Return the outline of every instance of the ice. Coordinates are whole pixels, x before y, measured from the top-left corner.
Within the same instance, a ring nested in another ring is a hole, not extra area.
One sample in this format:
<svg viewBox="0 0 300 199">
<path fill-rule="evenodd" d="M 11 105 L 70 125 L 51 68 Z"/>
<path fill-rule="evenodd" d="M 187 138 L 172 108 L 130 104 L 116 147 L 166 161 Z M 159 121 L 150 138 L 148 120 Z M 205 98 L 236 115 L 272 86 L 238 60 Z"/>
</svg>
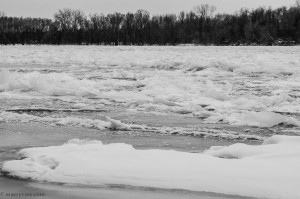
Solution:
<svg viewBox="0 0 300 199">
<path fill-rule="evenodd" d="M 253 141 L 254 140 L 258 141 L 262 141 L 266 139 L 267 138 L 258 135 L 252 134 L 246 134 L 238 132 L 225 130 L 224 129 L 220 130 L 214 129 L 210 129 L 204 128 L 196 130 L 192 129 L 191 130 L 186 128 L 172 128 L 170 129 L 161 129 L 162 132 L 171 134 L 172 135 L 184 135 L 201 137 L 206 138 L 208 137 L 213 138 L 223 139 L 232 140 L 249 140 Z"/>
<path fill-rule="evenodd" d="M 110 122 L 109 129 L 114 130 L 131 130 L 133 129 L 129 126 L 131 125 L 127 125 L 118 120 L 110 119 L 112 118 L 108 118 L 106 119 Z M 141 127 L 138 128 L 142 129 Z M 136 126 L 138 126 L 137 124 Z"/>
<path fill-rule="evenodd" d="M 26 114 L 25 113 L 21 114 L 9 112 L 0 112 L 0 121 L 19 122 L 25 123 L 30 122 L 37 122 L 48 123 L 58 125 L 67 125 L 83 127 L 96 129 L 101 130 L 105 129 L 116 130 L 125 130 L 140 129 L 144 129 L 144 127 L 140 125 L 128 124 L 122 123 L 121 121 L 112 119 L 110 118 L 106 118 L 106 121 L 97 119 L 92 119 L 76 117 L 72 117 L 70 116 L 62 118 L 56 117 L 50 117 L 48 116 L 42 117 Z"/>
<path fill-rule="evenodd" d="M 287 121 L 286 117 L 282 116 L 282 115 L 271 112 L 249 112 L 251 113 L 247 113 L 244 117 L 243 120 L 247 125 L 251 126 L 266 127 L 270 127 L 283 123 Z"/>
<path fill-rule="evenodd" d="M 95 99 L 101 101 L 106 100 L 106 104 L 115 105 L 146 112 L 154 112 L 162 114 L 172 113 L 190 117 L 194 116 L 206 122 L 228 123 L 234 125 L 251 125 L 261 127 L 270 127 L 290 119 L 298 120 L 296 115 L 300 113 L 300 68 L 299 47 L 215 47 L 187 46 L 165 47 L 153 46 L 149 47 L 123 46 L 114 47 L 96 46 L 6 46 L 0 49 L 1 58 L 0 63 L 0 99 L 36 98 L 41 97 L 46 100 L 56 96 L 60 101 L 72 96 L 72 101 L 83 102 L 90 107 L 96 106 Z M 262 113 L 270 111 L 269 115 L 257 115 L 262 121 L 253 121 L 253 112 Z M 283 115 L 279 118 L 276 114 L 276 121 L 267 121 L 266 117 L 273 116 L 271 113 Z M 290 114 L 289 118 L 283 114 Z M 236 122 L 242 118 L 246 120 Z"/>
<path fill-rule="evenodd" d="M 10 72 L 6 70 L 2 70 L 0 73 L 1 82 L 0 80 L 0 91 L 16 91 L 25 92 L 34 91 L 43 94 L 51 96 L 72 95 L 76 95 L 81 96 L 94 94 L 91 91 L 94 83 L 86 80 L 79 80 L 67 74 L 57 73 L 46 74 L 42 74 L 37 72 L 28 73 L 24 74 L 16 72 Z M 84 87 L 91 87 L 89 90 Z"/>
<path fill-rule="evenodd" d="M 99 134 L 103 132 L 103 130 L 120 131 L 136 131 L 140 132 L 143 131 L 149 133 L 153 132 L 162 134 L 171 135 L 181 135 L 202 137 L 207 138 L 205 137 L 219 138 L 231 140 L 237 139 L 238 140 L 254 140 L 261 141 L 265 139 L 265 136 L 247 133 L 247 134 L 224 130 L 223 129 L 217 130 L 204 128 L 186 127 L 156 127 L 156 125 L 152 126 L 135 124 L 128 124 L 121 121 L 117 120 L 107 117 L 104 119 L 90 119 L 82 117 L 66 116 L 68 117 L 59 117 L 43 116 L 45 117 L 31 115 L 23 113 L 23 114 L 16 113 L 10 112 L 0 112 L 0 122 L 10 122 L 14 123 L 17 122 L 21 123 L 36 122 L 58 126 L 69 126 L 82 127 L 99 130 Z M 159 115 L 157 112 L 155 115 Z"/>
<path fill-rule="evenodd" d="M 209 89 L 203 92 L 203 94 L 204 96 L 214 99 L 222 101 L 228 100 L 229 99 L 227 95 L 226 97 L 226 93 L 225 95 L 223 92 L 215 90 L 216 89 Z"/>
<path fill-rule="evenodd" d="M 232 115 L 227 118 L 228 119 L 230 123 L 238 125 L 246 125 L 260 127 L 272 127 L 284 123 L 299 126 L 299 122 L 296 119 L 284 116 L 276 113 L 270 112 L 249 112 L 242 114 Z"/>
<path fill-rule="evenodd" d="M 2 172 L 10 176 L 41 181 L 98 186 L 110 184 L 120 184 L 132 186 L 153 187 L 167 189 L 180 189 L 196 191 L 203 191 L 228 194 L 261 198 L 283 198 L 290 199 L 299 198 L 300 173 L 298 172 L 300 164 L 300 137 L 274 136 L 265 141 L 262 145 L 254 146 L 243 144 L 236 144 L 226 147 L 213 147 L 203 153 L 191 153 L 168 150 L 138 150 L 127 144 L 110 144 L 106 145 L 99 141 L 87 141 L 74 139 L 61 146 L 22 149 L 19 153 L 23 159 L 8 161 L 3 164 Z"/>
</svg>

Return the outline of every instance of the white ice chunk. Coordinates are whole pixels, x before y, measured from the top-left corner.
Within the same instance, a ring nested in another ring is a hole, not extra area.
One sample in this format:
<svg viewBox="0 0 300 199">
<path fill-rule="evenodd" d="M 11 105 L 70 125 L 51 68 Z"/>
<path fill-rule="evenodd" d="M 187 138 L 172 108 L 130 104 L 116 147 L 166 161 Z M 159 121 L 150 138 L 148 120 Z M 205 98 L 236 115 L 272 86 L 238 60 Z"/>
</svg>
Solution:
<svg viewBox="0 0 300 199">
<path fill-rule="evenodd" d="M 268 112 L 264 111 L 266 112 L 249 112 L 245 114 L 239 118 L 235 118 L 239 120 L 234 124 L 242 125 L 246 125 L 260 127 L 272 127 L 279 124 L 284 123 L 298 125 L 298 122 L 292 118 L 289 118 L 285 116 L 278 114 L 279 113 Z"/>
<path fill-rule="evenodd" d="M 105 145 L 99 141 L 84 141 L 75 139 L 61 146 L 23 149 L 18 153 L 26 159 L 8 161 L 3 164 L 2 171 L 11 176 L 41 181 L 67 183 L 77 183 L 87 185 L 123 184 L 133 186 L 152 187 L 168 189 L 180 189 L 196 191 L 203 191 L 237 195 L 261 198 L 280 198 L 291 199 L 300 198 L 300 174 L 299 170 L 300 164 L 300 137 L 274 136 L 265 141 L 263 145 L 253 146 L 242 144 L 236 144 L 226 147 L 213 147 L 203 154 L 161 150 L 137 150 L 126 144 L 113 144 Z"/>
</svg>

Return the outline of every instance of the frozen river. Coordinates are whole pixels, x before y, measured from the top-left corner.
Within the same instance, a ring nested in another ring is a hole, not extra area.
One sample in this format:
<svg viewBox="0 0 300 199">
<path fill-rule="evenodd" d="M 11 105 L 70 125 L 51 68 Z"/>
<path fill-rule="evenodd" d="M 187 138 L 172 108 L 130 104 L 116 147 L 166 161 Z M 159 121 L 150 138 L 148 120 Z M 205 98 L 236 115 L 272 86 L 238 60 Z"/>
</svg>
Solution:
<svg viewBox="0 0 300 199">
<path fill-rule="evenodd" d="M 96 199 L 98 193 L 107 198 L 120 198 L 123 193 L 128 198 L 147 193 L 147 197 L 151 198 L 152 194 L 162 198 L 196 198 L 200 195 L 209 198 L 222 198 L 226 197 L 231 198 L 235 195 L 274 198 L 284 192 L 287 199 L 295 197 L 300 192 L 294 192 L 293 187 L 280 189 L 281 184 L 271 184 L 263 190 L 251 193 L 258 188 L 250 184 L 257 179 L 244 180 L 256 173 L 265 173 L 267 178 L 273 175 L 276 169 L 295 169 L 284 165 L 273 170 L 252 170 L 248 175 L 241 175 L 248 165 L 269 167 L 271 162 L 260 162 L 259 156 L 265 155 L 269 161 L 283 162 L 283 158 L 276 155 L 284 153 L 291 158 L 290 161 L 299 163 L 299 154 L 291 153 L 292 149 L 272 148 L 273 154 L 269 154 L 268 144 L 272 142 L 286 144 L 291 142 L 286 136 L 300 136 L 300 47 L 212 47 L 189 46 L 163 47 L 146 47 L 68 46 L 0 46 L 0 108 L 1 164 L 5 162 L 3 173 L 8 176 L 47 182 L 73 184 L 88 187 L 89 192 L 82 188 L 67 187 L 60 189 L 54 185 L 34 183 L 28 188 L 28 182 L 20 181 L 0 176 L 0 185 L 4 185 L 7 180 L 6 191 L 11 191 L 15 185 L 22 190 L 48 190 L 48 197 L 56 197 L 55 189 L 63 199 L 65 191 L 72 189 L 76 197 L 81 198 L 80 193 L 91 192 Z M 204 174 L 196 169 L 205 162 L 202 169 L 208 169 L 206 173 L 210 173 L 210 164 L 224 165 L 210 175 L 223 180 L 215 181 L 206 179 L 207 183 L 199 181 Z M 299 177 L 289 178 L 292 173 L 279 172 L 278 178 L 287 178 L 290 182 L 300 186 Z M 223 188 L 229 175 L 235 178 L 239 190 L 231 189 L 234 185 Z M 208 149 L 215 145 L 227 146 L 238 142 L 246 144 L 229 150 L 218 148 Z M 120 165 L 120 167 L 108 169 L 101 161 Z M 123 184 L 126 188 L 122 188 L 102 187 L 108 184 Z M 237 164 L 230 162 L 222 162 L 219 158 L 224 159 L 242 159 Z M 67 175 L 69 163 L 78 165 Z M 148 167 L 148 176 L 140 162 L 141 158 Z M 16 155 L 17 150 L 30 147 L 34 148 Z M 261 150 L 244 148 L 253 145 L 260 145 Z M 20 155 L 27 158 L 18 162 L 6 160 L 18 159 Z M 174 167 L 175 159 L 187 160 Z M 269 141 L 264 141 L 275 135 L 286 135 L 282 138 L 273 138 Z M 69 160 L 70 150 L 78 155 Z M 237 172 L 230 171 L 231 165 L 235 165 Z M 157 160 L 143 159 L 144 156 L 154 157 Z M 109 143 L 127 143 L 122 145 L 106 145 Z M 99 140 L 103 142 L 87 141 L 82 139 Z M 102 185 L 100 190 L 90 188 Z M 157 172 L 156 168 L 159 164 L 163 164 Z M 144 189 L 126 187 L 148 187 Z M 178 190 L 173 193 L 165 190 Z M 79 162 L 88 162 L 88 166 Z M 104 151 L 98 155 L 97 150 Z M 58 146 L 53 149 L 47 146 Z M 249 155 L 253 160 L 248 162 Z M 107 157 L 115 157 L 118 161 Z M 181 169 L 189 170 L 183 173 Z M 42 149 L 34 147 L 47 147 Z M 81 154 L 87 154 L 85 158 Z"/>
<path fill-rule="evenodd" d="M 157 115 L 180 115 L 184 117 L 199 118 L 199 122 L 208 123 L 222 123 L 234 125 L 245 125 L 261 127 L 272 127 L 282 123 L 298 126 L 298 122 L 296 118 L 300 111 L 299 103 L 300 89 L 300 68 L 299 47 L 119 47 L 83 46 L 1 46 L 0 73 L 0 90 L 1 110 L 28 109 L 43 109 L 72 111 L 85 110 L 96 112 L 111 106 L 111 110 L 123 108 L 128 113 L 139 112 Z M 6 117 L 2 112 L 1 117 L 5 119 Z"/>
</svg>

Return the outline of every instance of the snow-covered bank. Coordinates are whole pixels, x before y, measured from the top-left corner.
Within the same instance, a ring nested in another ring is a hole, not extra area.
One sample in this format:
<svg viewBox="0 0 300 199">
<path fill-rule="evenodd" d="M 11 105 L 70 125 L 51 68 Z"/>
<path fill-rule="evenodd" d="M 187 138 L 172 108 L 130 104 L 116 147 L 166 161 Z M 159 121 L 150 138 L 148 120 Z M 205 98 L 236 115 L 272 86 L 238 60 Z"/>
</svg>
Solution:
<svg viewBox="0 0 300 199">
<path fill-rule="evenodd" d="M 197 191 L 204 191 L 262 198 L 279 198 L 292 199 L 300 197 L 299 187 L 300 183 L 300 176 L 298 171 L 300 164 L 300 137 L 273 136 L 259 146 L 250 146 L 243 144 L 236 144 L 226 147 L 212 147 L 203 154 L 158 150 L 136 150 L 132 146 L 124 144 L 113 144 L 105 145 L 98 141 L 87 141 L 74 139 L 61 146 L 23 149 L 19 153 L 24 159 L 5 162 L 2 171 L 10 176 L 41 181 L 66 183 L 99 186 L 107 184 L 120 184 L 133 186 L 154 187 L 168 189 L 181 189 Z"/>
</svg>

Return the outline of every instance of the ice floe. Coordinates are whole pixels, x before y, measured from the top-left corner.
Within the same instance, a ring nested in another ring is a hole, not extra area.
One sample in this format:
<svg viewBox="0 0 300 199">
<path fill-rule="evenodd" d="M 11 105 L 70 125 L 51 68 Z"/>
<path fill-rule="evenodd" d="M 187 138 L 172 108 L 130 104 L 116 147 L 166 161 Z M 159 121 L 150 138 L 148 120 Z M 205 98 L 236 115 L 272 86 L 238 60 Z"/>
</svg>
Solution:
<svg viewBox="0 0 300 199">
<path fill-rule="evenodd" d="M 73 95 L 84 96 L 93 94 L 92 89 L 93 88 L 87 89 L 87 87 L 91 87 L 95 84 L 93 82 L 86 80 L 79 80 L 67 74 L 59 73 L 42 74 L 38 72 L 24 73 L 26 74 L 15 72 L 10 72 L 6 70 L 2 70 L 0 73 L 0 92 L 7 91 L 32 92 L 31 91 L 51 96 L 60 96 Z"/>
<path fill-rule="evenodd" d="M 168 150 L 138 150 L 127 144 L 104 144 L 100 141 L 89 141 L 74 139 L 61 146 L 55 146 L 23 149 L 18 153 L 22 159 L 8 161 L 3 164 L 2 172 L 9 176 L 40 181 L 87 185 L 88 186 L 101 186 L 111 184 L 115 184 L 142 187 L 152 187 L 166 189 L 175 189 L 212 192 L 260 198 L 277 199 L 277 198 L 294 199 L 300 197 L 299 187 L 300 183 L 300 137 L 274 136 L 264 141 L 263 145 L 253 146 L 242 144 L 236 144 L 229 146 L 213 147 L 203 153 L 191 153 Z"/>
</svg>

